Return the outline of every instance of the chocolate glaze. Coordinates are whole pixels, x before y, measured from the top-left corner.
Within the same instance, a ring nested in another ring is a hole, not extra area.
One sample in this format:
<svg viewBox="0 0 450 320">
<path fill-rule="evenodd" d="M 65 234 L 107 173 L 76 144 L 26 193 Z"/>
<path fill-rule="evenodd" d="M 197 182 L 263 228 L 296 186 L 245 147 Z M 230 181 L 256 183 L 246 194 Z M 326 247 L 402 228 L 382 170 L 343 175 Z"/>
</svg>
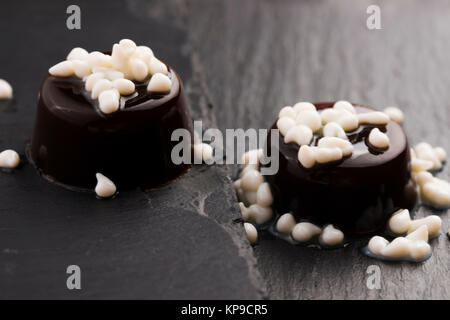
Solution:
<svg viewBox="0 0 450 320">
<path fill-rule="evenodd" d="M 96 183 L 95 173 L 100 172 L 112 180 L 120 189 L 136 187 L 151 188 L 167 182 L 177 177 L 189 168 L 188 164 L 174 165 L 171 160 L 171 150 L 178 142 L 171 142 L 171 133 L 178 128 L 184 128 L 190 131 L 192 137 L 192 125 L 181 81 L 175 71 L 169 68 L 169 76 L 172 82 L 171 92 L 165 95 L 148 93 L 146 89 L 148 82 L 136 83 L 136 93 L 121 98 L 120 110 L 111 114 L 103 114 L 98 108 L 98 101 L 90 99 L 90 93 L 85 90 L 83 81 L 75 77 L 65 78 L 48 75 L 43 82 L 38 99 L 38 105 L 34 131 L 28 150 L 29 158 L 46 178 L 71 188 L 92 190 Z"/>
<path fill-rule="evenodd" d="M 412 209 L 418 199 L 411 179 L 409 145 L 402 127 L 390 120 L 386 126 L 361 125 L 354 132 L 347 132 L 348 137 L 354 148 L 352 155 L 337 162 L 317 165 L 309 169 L 304 168 L 298 161 L 298 154 L 299 146 L 294 143 L 284 144 L 284 137 L 280 133 L 279 142 L 279 149 L 273 147 L 268 134 L 267 153 L 278 152 L 280 165 L 279 171 L 275 175 L 265 176 L 271 187 L 275 199 L 274 204 L 275 208 L 280 214 L 291 211 L 299 219 L 306 219 L 318 224 L 331 223 L 343 230 L 346 234 L 351 235 L 371 233 L 384 228 L 388 219 L 394 211 L 400 208 L 407 208 Z M 381 131 L 386 133 L 391 141 L 388 150 L 377 150 L 369 146 L 367 141 L 370 130 L 377 126 Z M 317 110 L 332 107 L 335 102 L 315 103 Z M 357 113 L 370 112 L 374 109 L 359 105 L 354 105 Z M 317 145 L 320 136 L 316 133 L 310 145 Z M 271 128 L 277 128 L 275 123 Z"/>
</svg>

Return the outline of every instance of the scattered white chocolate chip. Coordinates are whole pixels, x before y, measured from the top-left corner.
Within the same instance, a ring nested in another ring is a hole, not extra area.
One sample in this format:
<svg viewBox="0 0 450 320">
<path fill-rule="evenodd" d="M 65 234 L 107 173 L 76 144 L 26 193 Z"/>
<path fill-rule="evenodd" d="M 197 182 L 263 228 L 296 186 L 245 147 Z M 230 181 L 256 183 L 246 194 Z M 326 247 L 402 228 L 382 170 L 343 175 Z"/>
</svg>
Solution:
<svg viewBox="0 0 450 320">
<path fill-rule="evenodd" d="M 296 225 L 296 222 L 294 217 L 291 213 L 288 213 L 281 215 L 276 224 L 276 230 L 281 233 L 286 234 L 291 234 L 291 233 Z"/>
<path fill-rule="evenodd" d="M 258 233 L 254 225 L 250 223 L 245 222 L 244 224 L 244 228 L 247 235 L 247 237 L 250 243 L 252 244 L 256 243 L 256 242 L 258 238 Z"/>
<path fill-rule="evenodd" d="M 166 65 L 158 59 L 154 57 L 152 57 L 150 63 L 148 67 L 150 73 L 153 75 L 157 73 L 168 74 L 168 70 Z"/>
<path fill-rule="evenodd" d="M 103 91 L 114 88 L 113 87 L 112 83 L 110 80 L 104 79 L 98 79 L 100 80 L 96 81 L 92 89 L 91 96 L 92 99 L 98 99 L 99 96 Z"/>
<path fill-rule="evenodd" d="M 376 111 L 373 112 L 359 113 L 357 116 L 360 124 L 361 124 L 384 125 L 388 123 L 389 119 L 390 119 L 388 115 L 382 112 Z"/>
<path fill-rule="evenodd" d="M 164 74 L 160 73 L 155 73 L 151 78 L 148 85 L 147 90 L 151 92 L 160 93 L 165 93 L 170 92 L 172 83 L 168 76 Z"/>
<path fill-rule="evenodd" d="M 110 67 L 110 60 L 109 56 L 106 55 L 101 52 L 97 51 L 94 51 L 89 53 L 89 55 L 86 60 L 91 69 L 93 69 L 96 67 Z"/>
<path fill-rule="evenodd" d="M 287 136 L 286 135 L 289 130 L 290 129 L 296 125 L 296 121 L 293 119 L 289 117 L 282 117 L 277 120 L 277 127 L 283 136 Z"/>
<path fill-rule="evenodd" d="M 338 123 L 334 122 L 328 122 L 323 128 L 323 136 L 326 137 L 335 137 L 340 138 L 345 140 L 349 140 L 348 139 L 344 130 Z"/>
<path fill-rule="evenodd" d="M 436 207 L 441 208 L 445 208 L 450 206 L 450 183 L 441 179 L 434 177 L 431 181 L 426 183 L 420 187 L 420 194 L 423 200 L 428 203 Z"/>
<path fill-rule="evenodd" d="M 295 142 L 295 143 L 299 145 L 299 146 L 309 144 L 313 136 L 313 132 L 312 132 L 311 128 L 305 125 L 294 125 L 296 126 L 290 128 L 285 135 L 284 140 L 285 143 Z"/>
<path fill-rule="evenodd" d="M 319 237 L 319 243 L 325 246 L 336 246 L 342 244 L 344 239 L 344 235 L 342 231 L 336 228 L 332 225 L 330 224 L 325 227 L 322 231 Z"/>
<path fill-rule="evenodd" d="M 248 150 L 250 151 L 244 153 L 242 156 L 241 163 L 242 161 L 243 166 L 254 165 L 259 165 L 259 162 L 261 158 L 263 155 L 263 149 L 255 149 L 251 150 Z"/>
<path fill-rule="evenodd" d="M 423 224 L 415 230 L 408 234 L 406 237 L 409 240 L 417 240 L 428 241 L 429 237 L 428 229 L 427 225 L 425 225 Z"/>
<path fill-rule="evenodd" d="M 321 118 L 318 112 L 314 110 L 315 111 L 309 110 L 304 110 L 299 112 L 296 118 L 296 123 L 302 125 L 304 125 L 308 127 L 314 132 L 318 131 L 321 127 Z"/>
<path fill-rule="evenodd" d="M 417 158 L 412 158 L 411 161 L 411 167 L 412 171 L 416 173 L 418 172 L 425 171 L 429 170 L 433 168 L 433 162 L 428 160 L 424 160 Z"/>
<path fill-rule="evenodd" d="M 297 224 L 296 224 L 292 231 L 291 235 L 294 240 L 298 242 L 305 242 L 309 241 L 314 237 L 321 234 L 322 229 L 317 226 L 314 224 L 307 222 L 301 222 Z"/>
<path fill-rule="evenodd" d="M 200 161 L 206 161 L 212 158 L 213 156 L 213 149 L 209 144 L 201 143 L 197 143 L 193 145 L 194 158 Z"/>
<path fill-rule="evenodd" d="M 255 221 L 256 224 L 260 225 L 265 223 L 269 221 L 272 217 L 273 212 L 271 207 L 262 207 L 256 204 L 252 204 L 249 208 L 249 214 L 251 219 Z"/>
<path fill-rule="evenodd" d="M 403 258 L 409 256 L 410 248 L 410 241 L 404 237 L 398 237 L 394 239 L 394 240 L 381 250 L 381 255 L 385 257 L 394 258 Z"/>
<path fill-rule="evenodd" d="M 131 81 L 127 79 L 122 79 L 121 78 L 114 80 L 112 83 L 113 87 L 117 89 L 120 94 L 125 96 L 128 95 L 132 94 L 135 90 L 135 84 Z"/>
<path fill-rule="evenodd" d="M 148 67 L 146 63 L 142 60 L 141 59 L 133 58 L 130 63 L 131 67 L 131 70 L 134 77 L 137 81 L 142 81 L 147 77 L 148 73 Z"/>
<path fill-rule="evenodd" d="M 105 78 L 105 74 L 101 72 L 97 73 L 93 73 L 86 77 L 85 80 L 85 87 L 86 91 L 91 92 L 96 82 L 100 80 Z"/>
<path fill-rule="evenodd" d="M 444 162 L 446 160 L 447 154 L 445 150 L 441 147 L 435 147 L 434 150 L 434 152 L 438 159 L 442 162 Z"/>
<path fill-rule="evenodd" d="M 49 73 L 54 76 L 63 77 L 68 77 L 73 75 L 74 74 L 74 70 L 72 61 L 62 61 L 49 69 Z"/>
<path fill-rule="evenodd" d="M 108 198 L 112 196 L 116 193 L 117 190 L 115 184 L 109 179 L 102 174 L 100 173 L 96 173 L 97 184 L 95 188 L 96 195 L 102 198 Z"/>
<path fill-rule="evenodd" d="M 297 102 L 293 107 L 293 108 L 297 115 L 298 114 L 303 111 L 316 111 L 316 107 L 312 103 L 308 102 Z"/>
<path fill-rule="evenodd" d="M 264 181 L 264 179 L 262 175 L 259 171 L 255 170 L 251 170 L 251 171 L 246 172 L 243 176 L 241 180 L 241 184 L 244 191 L 257 191 L 259 187 Z"/>
<path fill-rule="evenodd" d="M 410 249 L 409 255 L 412 259 L 417 260 L 421 260 L 425 258 L 430 255 L 431 251 L 431 248 L 429 244 L 425 241 L 421 240 L 411 241 L 409 251 Z"/>
<path fill-rule="evenodd" d="M 257 190 L 256 197 L 256 203 L 262 207 L 267 207 L 271 206 L 273 202 L 273 198 L 271 190 L 269 184 L 266 182 L 260 184 Z"/>
<path fill-rule="evenodd" d="M 13 150 L 9 149 L 5 150 L 0 153 L 0 167 L 5 168 L 14 168 L 18 166 L 20 162 L 20 158 L 17 152 Z"/>
<path fill-rule="evenodd" d="M 442 223 L 442 221 L 440 217 L 435 215 L 429 215 L 429 216 L 419 219 L 412 220 L 408 230 L 408 234 L 410 234 L 415 231 L 419 229 L 422 226 L 426 226 L 428 230 L 428 233 L 430 237 L 435 237 L 440 231 Z"/>
<path fill-rule="evenodd" d="M 249 213 L 249 209 L 245 206 L 243 202 L 239 202 L 239 205 L 242 217 L 244 221 L 248 221 L 250 217 Z"/>
<path fill-rule="evenodd" d="M 120 103 L 119 99 L 120 95 L 118 93 L 116 89 L 109 89 L 101 92 L 98 97 L 99 105 L 99 109 L 105 114 L 109 114 L 115 112 L 119 109 Z"/>
<path fill-rule="evenodd" d="M 380 236 L 375 236 L 371 238 L 368 244 L 368 247 L 369 251 L 376 255 L 381 255 L 382 250 L 389 244 L 389 241 L 384 238 Z"/>
<path fill-rule="evenodd" d="M 314 148 L 307 145 L 304 145 L 300 147 L 298 154 L 298 159 L 302 166 L 306 168 L 312 168 L 315 164 L 316 162 Z"/>
<path fill-rule="evenodd" d="M 315 154 L 315 160 L 319 163 L 326 163 L 340 160 L 343 156 L 343 153 L 341 149 L 336 147 L 329 148 L 325 148 L 319 147 L 313 149 Z"/>
<path fill-rule="evenodd" d="M 292 107 L 288 106 L 286 106 L 281 109 L 278 116 L 280 118 L 284 117 L 288 117 L 293 119 L 295 120 L 297 113 Z"/>
<path fill-rule="evenodd" d="M 359 124 L 359 121 L 357 116 L 353 114 L 348 114 L 338 118 L 336 121 L 345 131 L 352 131 L 358 128 Z"/>
<path fill-rule="evenodd" d="M 370 132 L 368 137 L 368 141 L 370 145 L 376 148 L 381 149 L 385 149 L 389 147 L 389 138 L 386 134 L 382 132 L 377 128 L 373 128 Z"/>
<path fill-rule="evenodd" d="M 13 92 L 12 86 L 5 80 L 4 79 L 0 79 L 0 99 L 8 99 L 12 98 Z"/>
<path fill-rule="evenodd" d="M 444 149 L 437 147 L 439 148 L 434 148 L 429 144 L 425 142 L 420 142 L 422 143 L 417 144 L 414 148 L 416 158 L 423 160 L 431 161 L 433 164 L 432 170 L 436 170 L 441 168 L 442 166 L 442 161 L 445 160 L 446 154 Z"/>
<path fill-rule="evenodd" d="M 321 148 L 337 148 L 341 149 L 343 156 L 348 156 L 352 154 L 353 150 L 353 145 L 347 140 L 342 139 L 337 137 L 322 137 L 318 142 L 318 147 Z"/>
<path fill-rule="evenodd" d="M 356 114 L 356 110 L 355 109 L 351 103 L 347 101 L 341 100 L 342 101 L 337 101 L 333 106 L 334 109 L 339 110 L 345 110 L 353 114 Z"/>
<path fill-rule="evenodd" d="M 322 110 L 320 114 L 322 122 L 324 125 L 329 123 L 332 122 L 337 122 L 338 118 L 344 115 L 348 115 L 349 113 L 344 110 L 337 110 L 333 108 L 327 108 L 323 110 Z"/>
<path fill-rule="evenodd" d="M 123 56 L 127 57 L 131 57 L 134 53 L 137 47 L 134 41 L 133 41 L 129 39 L 121 39 L 119 43 L 119 49 Z"/>
<path fill-rule="evenodd" d="M 67 60 L 87 60 L 89 54 L 85 49 L 78 47 L 74 47 L 70 52 L 67 57 Z"/>
<path fill-rule="evenodd" d="M 397 124 L 402 124 L 404 120 L 404 115 L 402 111 L 399 108 L 395 107 L 388 107 L 384 109 L 383 112 L 388 115 L 389 118 L 395 122 L 399 123 Z"/>
<path fill-rule="evenodd" d="M 77 77 L 82 79 L 90 74 L 91 74 L 91 69 L 89 65 L 86 61 L 82 60 L 72 60 L 72 66 L 74 70 L 74 72 Z"/>
<path fill-rule="evenodd" d="M 408 209 L 401 209 L 397 211 L 391 216 L 391 217 L 388 222 L 388 226 L 389 230 L 395 234 L 400 235 L 407 233 L 410 227 L 411 221 L 411 219 L 410 214 Z"/>
</svg>

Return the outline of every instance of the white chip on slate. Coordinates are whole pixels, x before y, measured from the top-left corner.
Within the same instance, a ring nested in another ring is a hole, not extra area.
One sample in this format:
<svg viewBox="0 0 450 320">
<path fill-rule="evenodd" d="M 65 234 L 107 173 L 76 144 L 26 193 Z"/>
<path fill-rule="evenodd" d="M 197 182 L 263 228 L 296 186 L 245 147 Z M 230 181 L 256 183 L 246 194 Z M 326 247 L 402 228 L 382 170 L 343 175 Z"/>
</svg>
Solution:
<svg viewBox="0 0 450 320">
<path fill-rule="evenodd" d="M 252 244 L 256 243 L 256 242 L 258 238 L 258 233 L 255 227 L 250 223 L 245 222 L 244 224 L 244 228 L 246 232 L 248 240 Z"/>
<path fill-rule="evenodd" d="M 13 150 L 9 149 L 5 150 L 0 153 L 0 167 L 7 168 L 14 168 L 18 166 L 20 162 L 20 158 L 17 152 Z"/>
<path fill-rule="evenodd" d="M 112 181 L 102 174 L 100 173 L 96 173 L 97 184 L 95 188 L 96 195 L 102 198 L 108 198 L 112 196 L 116 193 L 117 190 L 115 185 Z"/>
<path fill-rule="evenodd" d="M 0 79 L 0 99 L 8 99 L 12 98 L 13 94 L 13 90 L 11 85 L 5 80 L 4 79 Z"/>
</svg>

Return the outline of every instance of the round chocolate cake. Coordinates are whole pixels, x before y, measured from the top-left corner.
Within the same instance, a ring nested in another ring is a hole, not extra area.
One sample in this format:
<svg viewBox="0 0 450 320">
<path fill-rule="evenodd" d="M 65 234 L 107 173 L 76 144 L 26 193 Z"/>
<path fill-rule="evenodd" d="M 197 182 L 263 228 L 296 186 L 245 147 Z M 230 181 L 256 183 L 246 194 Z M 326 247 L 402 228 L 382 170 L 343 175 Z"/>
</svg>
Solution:
<svg viewBox="0 0 450 320">
<path fill-rule="evenodd" d="M 279 156 L 279 169 L 276 174 L 266 176 L 274 196 L 274 206 L 278 213 L 292 212 L 298 220 L 305 219 L 317 224 L 331 223 L 350 235 L 369 233 L 382 229 L 393 212 L 401 208 L 412 208 L 416 202 L 415 186 L 411 180 L 410 157 L 408 142 L 402 127 L 396 122 L 390 120 L 383 124 L 377 124 L 361 121 L 356 128 L 345 132 L 346 138 L 353 148 L 352 153 L 337 160 L 305 166 L 299 160 L 299 145 L 291 142 L 285 144 L 285 136 L 280 134 L 278 143 L 272 143 L 268 135 L 267 154 L 277 152 Z M 377 148 L 369 142 L 370 132 L 376 128 L 389 139 L 389 147 Z M 355 116 L 365 119 L 361 114 L 372 113 L 377 110 L 360 105 L 353 105 Z M 323 136 L 322 129 L 315 131 L 308 145 L 317 149 L 318 142 Z M 332 102 L 314 104 L 318 112 L 334 107 Z M 272 127 L 277 129 L 277 123 Z"/>
</svg>

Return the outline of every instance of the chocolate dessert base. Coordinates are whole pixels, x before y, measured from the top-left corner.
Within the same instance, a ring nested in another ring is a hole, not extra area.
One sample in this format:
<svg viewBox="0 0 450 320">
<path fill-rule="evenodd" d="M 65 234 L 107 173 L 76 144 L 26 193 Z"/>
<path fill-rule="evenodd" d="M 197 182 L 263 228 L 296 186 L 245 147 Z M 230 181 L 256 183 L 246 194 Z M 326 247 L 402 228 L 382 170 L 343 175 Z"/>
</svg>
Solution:
<svg viewBox="0 0 450 320">
<path fill-rule="evenodd" d="M 148 81 L 136 85 L 136 93 L 121 98 L 120 110 L 111 114 L 103 114 L 98 108 L 97 100 L 91 100 L 89 92 L 84 91 L 84 82 L 76 77 L 64 78 L 49 75 L 45 78 L 40 91 L 34 131 L 29 148 L 29 158 L 45 178 L 76 190 L 92 190 L 96 184 L 95 174 L 99 172 L 111 179 L 119 189 L 139 187 L 146 189 L 163 184 L 177 177 L 189 169 L 190 165 L 186 164 L 175 165 L 171 160 L 171 151 L 178 141 L 171 141 L 172 132 L 179 128 L 187 129 L 192 134 L 192 125 L 181 81 L 176 73 L 170 69 L 169 76 L 172 81 L 172 88 L 169 94 L 150 94 L 146 89 Z"/>
<path fill-rule="evenodd" d="M 279 214 L 291 212 L 300 220 L 308 220 L 320 225 L 331 223 L 349 235 L 356 235 L 372 233 L 383 229 L 392 213 L 398 209 L 405 208 L 412 209 L 417 201 L 417 197 L 411 178 L 409 146 L 403 128 L 392 120 L 385 126 L 361 125 L 354 132 L 347 132 L 348 137 L 354 148 L 353 155 L 335 163 L 319 164 L 309 169 L 303 168 L 297 158 L 299 147 L 296 143 L 285 144 L 283 134 L 279 138 L 279 150 L 273 146 L 268 135 L 267 153 L 278 152 L 280 166 L 276 175 L 266 176 L 274 196 L 274 206 Z M 390 146 L 385 152 L 368 147 L 366 140 L 370 131 L 375 126 L 387 134 L 390 140 Z M 332 102 L 314 104 L 318 110 L 334 106 Z M 367 107 L 354 105 L 357 113 L 375 111 Z M 316 145 L 320 137 L 315 134 L 311 145 Z M 276 129 L 276 122 L 272 128 Z"/>
</svg>

